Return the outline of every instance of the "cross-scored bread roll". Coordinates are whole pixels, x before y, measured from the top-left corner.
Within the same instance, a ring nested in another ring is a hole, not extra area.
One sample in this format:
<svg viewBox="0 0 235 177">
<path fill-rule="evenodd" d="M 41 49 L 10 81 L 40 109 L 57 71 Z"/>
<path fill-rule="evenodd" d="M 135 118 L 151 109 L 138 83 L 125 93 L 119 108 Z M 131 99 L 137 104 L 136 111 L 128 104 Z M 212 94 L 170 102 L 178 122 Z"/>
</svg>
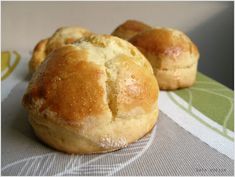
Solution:
<svg viewBox="0 0 235 177">
<path fill-rule="evenodd" d="M 39 42 L 34 49 L 32 57 L 29 63 L 29 69 L 31 73 L 35 72 L 38 67 L 44 60 L 49 53 L 56 49 L 68 44 L 70 44 L 77 40 L 78 40 L 83 37 L 85 37 L 92 34 L 91 32 L 84 28 L 78 27 L 61 27 L 49 38 L 39 41 Z"/>
<path fill-rule="evenodd" d="M 182 32 L 174 29 L 166 28 L 156 28 L 138 34 L 128 40 L 141 51 L 150 62 L 152 66 L 159 85 L 160 89 L 165 90 L 172 90 L 192 86 L 195 81 L 196 77 L 198 61 L 199 57 L 199 52 L 195 44 Z"/>
<path fill-rule="evenodd" d="M 152 29 L 152 27 L 146 24 L 145 24 L 142 22 L 134 20 L 127 20 L 127 21 L 117 27 L 112 33 L 112 35 L 116 36 L 123 39 L 127 40 L 139 33 L 144 31 Z"/>
<path fill-rule="evenodd" d="M 157 120 L 158 114 L 158 107 L 157 103 L 159 91 L 158 85 L 153 73 L 152 67 L 142 54 L 133 46 L 126 41 L 109 35 L 94 35 L 85 38 L 76 43 L 67 45 L 55 50 L 48 55 L 46 60 L 39 67 L 32 78 L 23 99 L 23 105 L 28 110 L 29 116 L 29 120 L 37 136 L 44 142 L 54 148 L 64 152 L 84 154 L 97 153 L 112 151 L 122 148 L 142 137 L 152 129 Z"/>
</svg>

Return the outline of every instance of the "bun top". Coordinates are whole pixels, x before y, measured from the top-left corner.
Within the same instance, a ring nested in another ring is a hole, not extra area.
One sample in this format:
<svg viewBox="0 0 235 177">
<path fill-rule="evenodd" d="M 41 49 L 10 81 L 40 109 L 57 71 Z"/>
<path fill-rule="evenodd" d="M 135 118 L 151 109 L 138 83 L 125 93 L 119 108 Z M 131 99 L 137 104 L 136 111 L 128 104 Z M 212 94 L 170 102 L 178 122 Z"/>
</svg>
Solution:
<svg viewBox="0 0 235 177">
<path fill-rule="evenodd" d="M 49 38 L 39 41 L 39 43 L 34 48 L 32 57 L 29 62 L 29 69 L 31 73 L 35 72 L 38 67 L 44 60 L 49 53 L 56 49 L 66 45 L 72 43 L 77 40 L 83 37 L 85 37 L 92 34 L 91 32 L 86 29 L 79 27 L 61 27 Z"/>
<path fill-rule="evenodd" d="M 46 51 L 46 46 L 48 42 L 48 38 L 47 38 L 45 39 L 44 39 L 38 42 L 33 51 L 33 54 L 31 59 L 28 64 L 30 73 L 33 73 L 41 63 L 42 63 L 46 56 L 45 49 Z"/>
<path fill-rule="evenodd" d="M 139 33 L 144 31 L 152 29 L 152 27 L 146 24 L 145 24 L 142 22 L 134 20 L 128 20 L 122 24 L 115 29 L 112 34 L 113 35 L 121 38 L 127 40 Z"/>
<path fill-rule="evenodd" d="M 98 121 L 110 121 L 116 118 L 130 118 L 133 116 L 150 113 L 156 108 L 159 89 L 150 64 L 140 52 L 136 48 L 126 41 L 109 35 L 93 35 L 82 39 L 74 44 L 70 44 L 55 50 L 49 54 L 47 58 L 33 75 L 26 93 L 23 98 L 23 105 L 30 110 L 34 110 L 35 114 L 42 115 L 55 121 L 73 125 L 79 125 L 86 121 L 94 118 Z"/>
<path fill-rule="evenodd" d="M 67 44 L 73 43 L 74 42 L 78 39 L 82 37 L 84 37 L 92 34 L 90 31 L 84 28 L 78 27 L 62 27 L 58 29 L 57 29 L 55 33 L 49 38 L 46 48 L 46 53 L 47 55 L 52 51 Z"/>
<path fill-rule="evenodd" d="M 129 41 L 134 45 L 150 60 L 152 64 L 158 68 L 165 69 L 171 69 L 191 66 L 193 64 L 197 61 L 199 57 L 199 53 L 197 48 L 195 44 L 191 41 L 189 37 L 182 32 L 174 29 L 168 28 L 156 28 L 151 30 L 140 33 L 131 38 Z"/>
</svg>

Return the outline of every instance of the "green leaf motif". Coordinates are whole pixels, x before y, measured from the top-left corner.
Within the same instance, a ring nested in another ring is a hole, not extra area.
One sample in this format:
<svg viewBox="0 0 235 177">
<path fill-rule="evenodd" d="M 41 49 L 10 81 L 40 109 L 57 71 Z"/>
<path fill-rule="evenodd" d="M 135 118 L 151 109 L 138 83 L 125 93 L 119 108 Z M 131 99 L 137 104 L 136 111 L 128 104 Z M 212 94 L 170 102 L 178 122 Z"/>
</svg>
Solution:
<svg viewBox="0 0 235 177">
<path fill-rule="evenodd" d="M 174 93 L 180 97 L 188 103 L 188 107 L 187 111 L 192 114 L 191 108 L 193 107 L 195 108 L 206 116 L 219 124 L 224 127 L 224 132 L 222 133 L 226 134 L 227 129 L 234 131 L 234 95 L 233 91 L 228 88 L 227 87 L 200 73 L 198 73 L 196 82 L 192 87 L 175 91 L 172 93 Z M 175 99 L 174 102 L 176 101 Z"/>
<path fill-rule="evenodd" d="M 4 51 L 2 52 L 1 53 L 1 79 L 2 81 L 6 79 L 14 70 L 18 64 L 20 60 L 20 56 L 15 50 L 13 53 L 15 56 L 14 61 L 13 59 L 11 54 L 12 53 L 8 51 Z M 12 59 L 13 61 L 11 61 Z"/>
</svg>

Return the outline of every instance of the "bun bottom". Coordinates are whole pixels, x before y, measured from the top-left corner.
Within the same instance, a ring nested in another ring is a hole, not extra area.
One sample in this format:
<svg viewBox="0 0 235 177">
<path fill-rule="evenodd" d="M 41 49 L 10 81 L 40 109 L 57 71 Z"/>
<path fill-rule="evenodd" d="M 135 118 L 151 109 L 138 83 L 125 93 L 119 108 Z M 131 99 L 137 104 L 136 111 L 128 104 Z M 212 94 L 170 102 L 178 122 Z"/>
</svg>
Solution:
<svg viewBox="0 0 235 177">
<path fill-rule="evenodd" d="M 156 68 L 155 67 L 154 72 L 158 82 L 160 90 L 175 90 L 177 89 L 189 87 L 193 85 L 196 79 L 197 69 L 197 61 L 196 63 L 189 67 L 169 70 L 164 70 Z"/>
<path fill-rule="evenodd" d="M 136 117 L 125 119 L 127 118 L 115 118 L 115 120 L 106 124 L 98 125 L 93 127 L 92 129 L 88 128 L 80 128 L 75 125 L 67 125 L 60 123 L 55 122 L 51 120 L 35 115 L 30 114 L 29 121 L 32 126 L 37 137 L 45 143 L 50 146 L 60 151 L 65 152 L 71 154 L 89 154 L 102 153 L 114 151 L 125 147 L 129 144 L 134 142 L 141 138 L 145 135 L 152 130 L 158 118 L 158 107 L 155 111 L 147 115 L 143 115 Z"/>
</svg>

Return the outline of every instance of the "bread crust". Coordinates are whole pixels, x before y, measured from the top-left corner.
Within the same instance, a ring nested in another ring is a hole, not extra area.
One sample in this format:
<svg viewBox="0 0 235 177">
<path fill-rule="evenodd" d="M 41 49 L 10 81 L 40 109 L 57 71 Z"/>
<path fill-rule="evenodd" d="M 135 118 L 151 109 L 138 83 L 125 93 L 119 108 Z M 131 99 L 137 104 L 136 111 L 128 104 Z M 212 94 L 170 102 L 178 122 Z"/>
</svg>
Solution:
<svg viewBox="0 0 235 177">
<path fill-rule="evenodd" d="M 29 69 L 30 73 L 33 73 L 38 67 L 42 62 L 46 56 L 46 55 L 45 51 L 48 40 L 48 38 L 46 39 L 40 40 L 36 45 L 33 51 L 32 57 L 31 58 L 29 62 Z"/>
<path fill-rule="evenodd" d="M 43 64 L 39 66 L 32 78 L 23 99 L 23 104 L 29 113 L 29 120 L 37 136 L 44 142 L 50 146 L 63 152 L 84 154 L 108 152 L 122 148 L 144 136 L 148 132 L 152 129 L 157 120 L 158 112 L 157 102 L 159 91 L 158 85 L 153 73 L 152 67 L 142 54 L 133 46 L 129 43 L 118 38 L 107 35 L 93 35 L 83 39 L 76 43 L 59 48 L 50 53 Z"/>
<path fill-rule="evenodd" d="M 92 34 L 90 31 L 84 28 L 80 27 L 62 27 L 58 29 L 57 29 L 55 33 L 49 38 L 46 49 L 46 53 L 47 55 L 54 50 L 68 44 L 70 44 L 83 37 L 85 37 Z"/>
<path fill-rule="evenodd" d="M 43 62 L 47 55 L 49 55 L 52 51 L 65 45 L 70 44 L 83 37 L 85 37 L 92 34 L 90 31 L 84 28 L 78 27 L 62 27 L 58 29 L 57 29 L 54 34 L 50 37 L 46 39 L 39 41 L 35 47 L 31 58 L 29 62 L 29 67 L 30 73 L 34 73 L 40 64 Z"/>
<path fill-rule="evenodd" d="M 142 22 L 135 20 L 127 20 L 127 21 L 117 27 L 112 33 L 112 35 L 116 36 L 123 39 L 127 40 L 139 33 L 144 31 L 152 29 L 152 27 Z"/>
<path fill-rule="evenodd" d="M 160 69 L 156 68 L 155 71 L 156 78 L 158 79 L 159 86 L 161 89 L 162 90 L 176 90 L 176 89 L 189 87 L 193 85 L 196 79 L 197 69 L 197 63 L 196 63 L 189 67 L 175 69 L 169 70 Z"/>
<path fill-rule="evenodd" d="M 180 31 L 174 29 L 168 28 L 156 28 L 151 30 L 140 33 L 131 38 L 129 41 L 139 49 L 146 57 L 150 62 L 154 70 L 155 75 L 158 81 L 160 89 L 165 90 L 174 90 L 180 88 L 188 87 L 194 84 L 196 75 L 197 65 L 199 57 L 199 52 L 196 46 L 185 34 Z"/>
</svg>

